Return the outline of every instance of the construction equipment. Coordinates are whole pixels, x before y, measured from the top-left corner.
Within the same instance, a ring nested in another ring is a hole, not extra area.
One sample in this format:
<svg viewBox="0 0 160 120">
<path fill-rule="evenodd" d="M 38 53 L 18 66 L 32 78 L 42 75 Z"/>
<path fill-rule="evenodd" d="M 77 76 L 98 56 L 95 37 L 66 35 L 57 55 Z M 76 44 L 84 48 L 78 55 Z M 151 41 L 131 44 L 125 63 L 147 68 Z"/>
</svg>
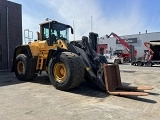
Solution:
<svg viewBox="0 0 160 120">
<path fill-rule="evenodd" d="M 16 77 L 20 80 L 30 81 L 34 79 L 39 74 L 43 71 L 47 71 L 50 80 L 52 85 L 57 89 L 62 90 L 68 90 L 76 87 L 85 79 L 91 81 L 97 85 L 101 90 L 106 91 L 110 94 L 115 95 L 146 95 L 149 93 L 141 92 L 125 92 L 125 90 L 153 89 L 150 87 L 143 87 L 139 88 L 135 87 L 123 87 L 121 84 L 120 73 L 118 65 L 107 65 L 107 62 L 104 56 L 97 54 L 94 49 L 95 49 L 97 42 L 97 34 L 93 33 L 92 32 L 90 37 L 83 36 L 81 41 L 73 41 L 69 43 L 68 38 L 68 31 L 70 28 L 73 35 L 73 30 L 71 26 L 55 21 L 51 20 L 44 23 L 40 24 L 40 34 L 38 31 L 38 40 L 25 45 L 21 45 L 16 48 L 14 52 L 12 72 L 15 72 Z M 124 91 L 119 91 L 122 89 Z"/>
<path fill-rule="evenodd" d="M 123 58 L 121 57 L 116 56 L 118 55 L 112 55 L 110 53 L 102 55 L 105 56 L 105 57 L 107 61 L 107 63 L 109 63 L 114 64 L 112 63 L 122 64 L 123 62 Z"/>
<path fill-rule="evenodd" d="M 129 62 L 130 60 L 130 53 L 131 55 L 130 50 L 131 49 L 129 44 L 127 42 L 126 43 L 124 39 L 122 39 L 116 34 L 112 32 L 110 35 L 106 35 L 107 38 L 111 37 L 109 36 L 114 36 L 119 43 L 124 46 L 128 53 L 123 52 L 123 50 L 119 50 L 115 51 L 115 55 L 116 54 L 124 58 L 124 62 Z M 135 57 L 137 55 L 137 51 L 135 49 L 133 53 Z"/>
<path fill-rule="evenodd" d="M 150 56 L 148 53 L 149 56 L 148 57 L 146 56 L 147 54 L 147 52 L 145 56 L 147 57 L 143 57 L 146 58 L 146 61 L 151 61 L 153 57 L 154 53 L 154 52 L 150 47 L 150 42 L 144 42 L 144 44 L 149 51 L 150 52 Z"/>
<path fill-rule="evenodd" d="M 160 63 L 160 53 L 159 55 L 160 51 L 160 41 L 151 41 L 149 42 L 144 42 L 144 44 L 148 50 L 149 51 L 145 53 L 144 56 L 144 60 L 136 60 L 132 62 L 132 65 L 137 66 L 146 66 L 151 67 L 153 65 L 159 65 Z"/>
<path fill-rule="evenodd" d="M 127 50 L 115 50 L 113 54 L 123 58 L 124 63 L 125 62 L 129 62 L 130 60 L 129 61 L 130 57 L 130 56 Z"/>
</svg>

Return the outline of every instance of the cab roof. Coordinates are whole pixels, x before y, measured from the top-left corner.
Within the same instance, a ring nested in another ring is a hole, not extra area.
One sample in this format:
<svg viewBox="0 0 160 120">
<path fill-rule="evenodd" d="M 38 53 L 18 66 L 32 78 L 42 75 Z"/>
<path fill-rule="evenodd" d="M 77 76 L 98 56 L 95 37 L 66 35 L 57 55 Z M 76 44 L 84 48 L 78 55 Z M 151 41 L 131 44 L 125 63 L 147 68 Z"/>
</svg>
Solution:
<svg viewBox="0 0 160 120">
<path fill-rule="evenodd" d="M 43 25 L 51 23 L 54 24 L 58 23 L 59 24 L 60 24 L 64 25 L 69 28 L 72 26 L 62 23 L 59 22 L 54 20 L 49 20 L 51 21 L 47 21 L 39 24 L 39 25 Z"/>
</svg>

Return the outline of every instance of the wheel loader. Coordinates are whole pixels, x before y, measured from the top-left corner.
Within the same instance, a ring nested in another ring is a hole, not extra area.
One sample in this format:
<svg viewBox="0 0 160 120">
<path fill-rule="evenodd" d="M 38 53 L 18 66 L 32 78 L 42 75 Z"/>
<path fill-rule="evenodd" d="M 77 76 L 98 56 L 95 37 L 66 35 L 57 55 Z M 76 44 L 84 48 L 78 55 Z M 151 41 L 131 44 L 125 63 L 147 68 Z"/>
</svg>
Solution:
<svg viewBox="0 0 160 120">
<path fill-rule="evenodd" d="M 85 80 L 92 82 L 98 86 L 101 90 L 105 91 L 109 94 L 116 95 L 134 95 L 138 96 L 140 95 L 144 96 L 149 94 L 145 92 L 133 92 L 139 90 L 148 90 L 153 88 L 148 86 L 138 87 L 134 87 L 122 86 L 120 75 L 119 66 L 116 64 L 107 64 L 105 57 L 101 55 L 96 53 L 97 41 L 98 34 L 91 32 L 88 37 L 84 36 L 83 35 L 82 40 L 69 42 L 68 38 L 70 31 L 73 35 L 73 28 L 69 25 L 64 24 L 54 20 L 50 20 L 40 24 L 40 30 L 38 33 L 38 40 L 36 40 L 27 44 L 18 46 L 15 48 L 13 60 L 12 72 L 15 72 L 16 77 L 20 80 L 25 81 L 31 81 L 39 75 L 42 71 L 46 71 L 48 75 L 52 85 L 57 89 L 66 91 L 70 89 L 74 88 L 81 84 Z"/>
</svg>

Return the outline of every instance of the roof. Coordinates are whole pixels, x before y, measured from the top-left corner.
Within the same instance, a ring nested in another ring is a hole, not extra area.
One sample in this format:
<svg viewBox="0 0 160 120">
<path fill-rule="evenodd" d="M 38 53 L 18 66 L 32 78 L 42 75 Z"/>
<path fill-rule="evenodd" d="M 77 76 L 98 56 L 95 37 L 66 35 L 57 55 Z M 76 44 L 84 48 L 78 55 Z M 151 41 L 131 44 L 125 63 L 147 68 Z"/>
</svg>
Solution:
<svg viewBox="0 0 160 120">
<path fill-rule="evenodd" d="M 72 27 L 71 26 L 63 23 L 61 23 L 57 21 L 53 20 L 51 20 L 38 24 L 41 25 L 49 23 L 57 23 L 68 26 L 68 27 Z M 46 20 L 47 20 L 47 19 L 46 18 Z"/>
</svg>

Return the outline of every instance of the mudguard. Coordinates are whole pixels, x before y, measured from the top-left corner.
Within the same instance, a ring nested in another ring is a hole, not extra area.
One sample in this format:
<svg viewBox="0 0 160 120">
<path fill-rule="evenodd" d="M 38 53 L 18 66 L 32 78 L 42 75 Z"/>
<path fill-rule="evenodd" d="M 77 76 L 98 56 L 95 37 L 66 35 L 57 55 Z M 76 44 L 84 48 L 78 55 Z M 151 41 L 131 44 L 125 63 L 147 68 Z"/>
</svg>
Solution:
<svg viewBox="0 0 160 120">
<path fill-rule="evenodd" d="M 27 54 L 28 57 L 33 58 L 29 45 L 22 45 L 18 46 L 15 48 L 13 57 L 12 62 L 13 63 L 12 66 L 11 72 L 14 72 L 14 66 L 15 68 L 14 64 L 16 57 L 18 54 Z"/>
</svg>

